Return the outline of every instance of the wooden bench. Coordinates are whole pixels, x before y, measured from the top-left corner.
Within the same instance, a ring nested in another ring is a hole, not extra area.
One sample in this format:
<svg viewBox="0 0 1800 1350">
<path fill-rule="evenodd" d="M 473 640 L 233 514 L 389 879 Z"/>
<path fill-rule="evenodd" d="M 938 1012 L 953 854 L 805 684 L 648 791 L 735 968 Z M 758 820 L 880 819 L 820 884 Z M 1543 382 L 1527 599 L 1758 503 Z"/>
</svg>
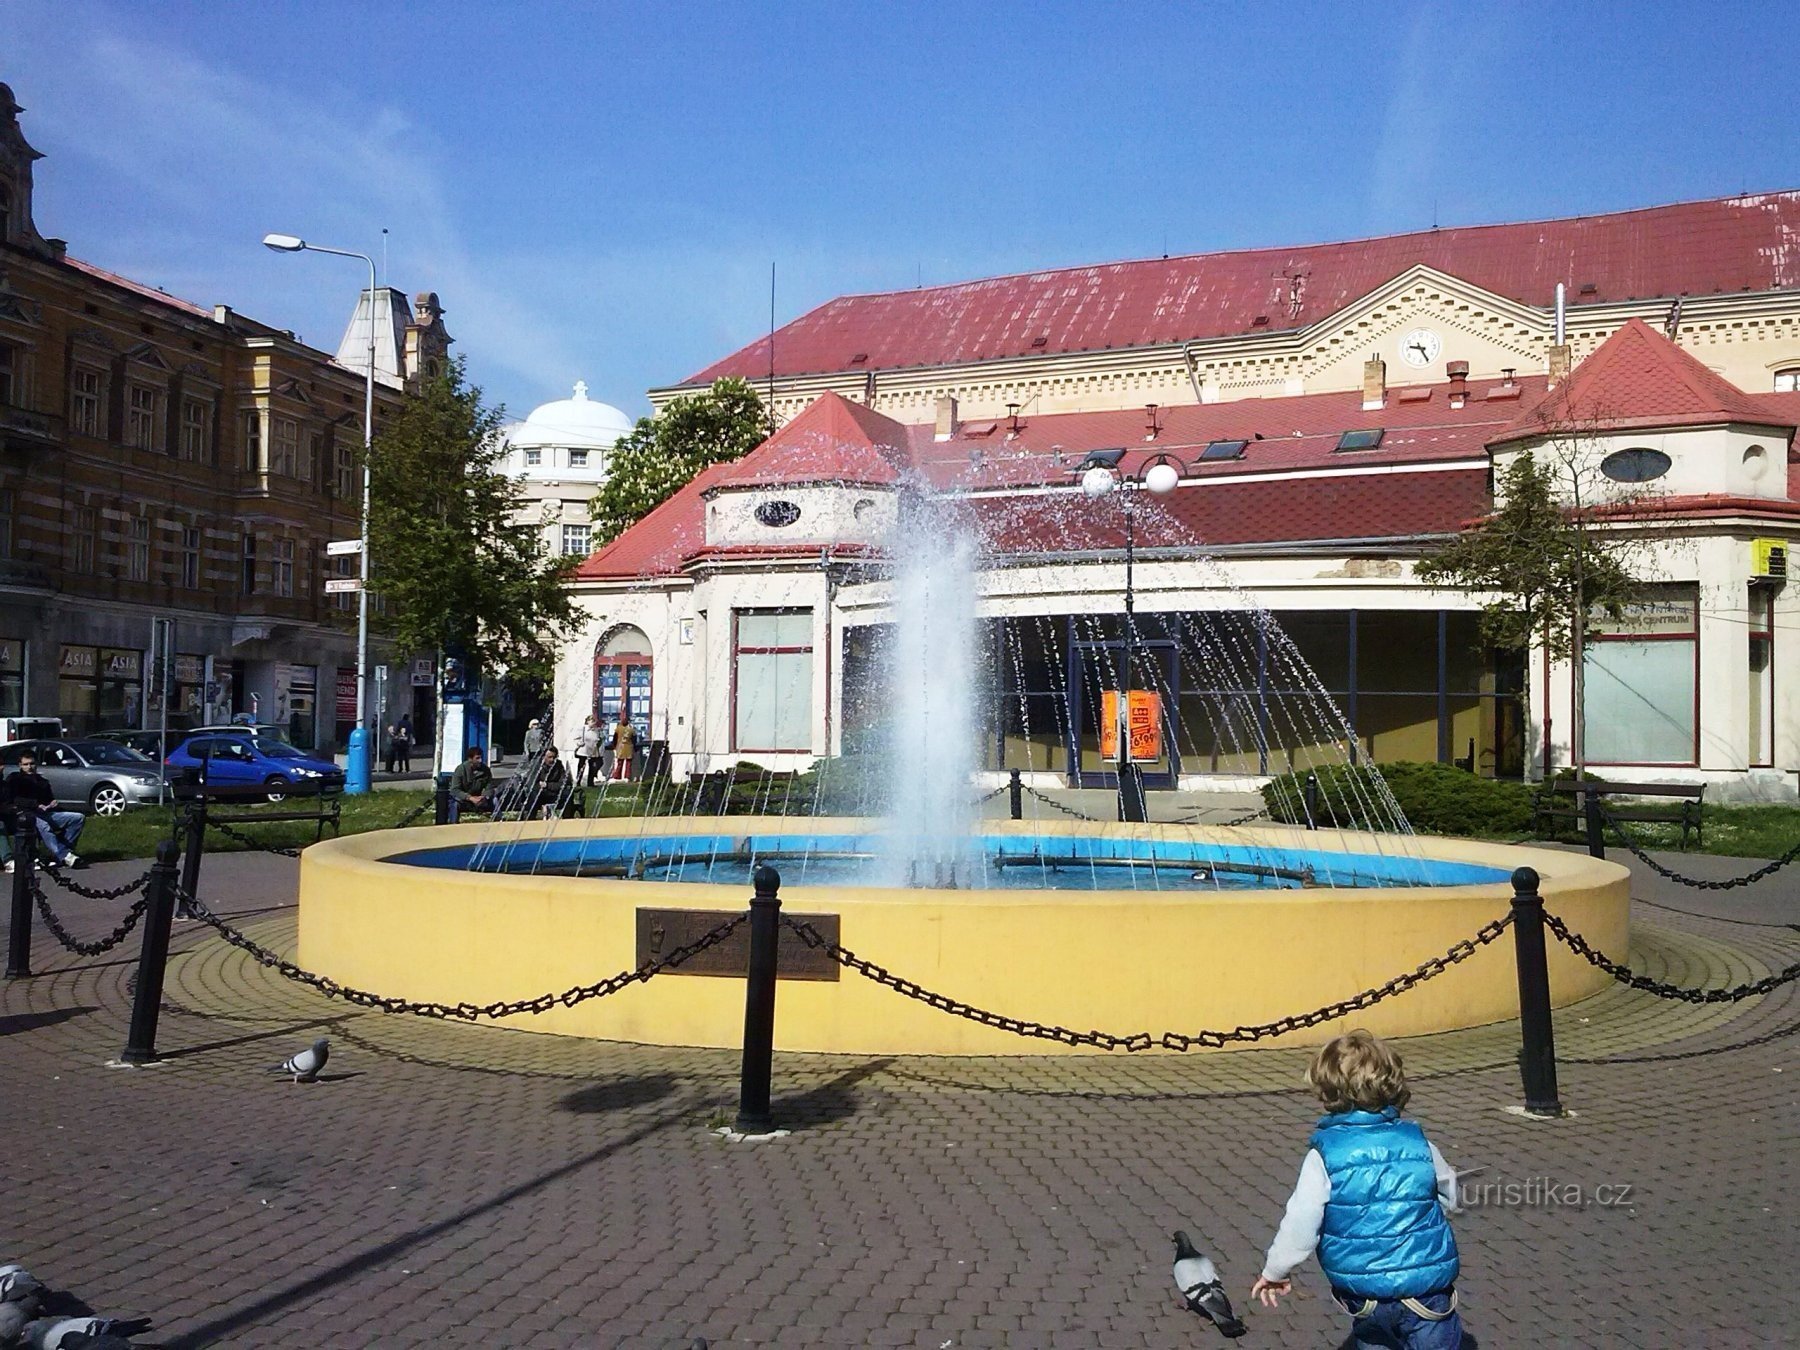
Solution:
<svg viewBox="0 0 1800 1350">
<path fill-rule="evenodd" d="M 1704 845 L 1702 812 L 1705 784 L 1612 782 L 1596 779 L 1556 778 L 1543 786 L 1534 799 L 1533 834 L 1544 835 L 1548 823 L 1553 834 L 1555 822 L 1566 820 L 1580 824 L 1585 820 L 1585 794 L 1591 793 L 1598 797 L 1655 798 L 1663 801 L 1636 801 L 1604 804 L 1606 815 L 1615 821 L 1681 825 L 1681 847 L 1686 848 L 1690 828 L 1697 843 Z"/>
<path fill-rule="evenodd" d="M 342 784 L 293 784 L 274 794 L 261 785 L 227 786 L 177 780 L 171 784 L 172 794 L 177 803 L 204 800 L 209 824 L 235 825 L 286 822 L 307 822 L 315 824 L 315 842 L 322 839 L 324 828 L 331 828 L 335 836 L 341 832 Z M 287 809 L 247 811 L 228 813 L 218 810 L 222 806 L 250 806 L 259 803 L 277 804 Z"/>
</svg>

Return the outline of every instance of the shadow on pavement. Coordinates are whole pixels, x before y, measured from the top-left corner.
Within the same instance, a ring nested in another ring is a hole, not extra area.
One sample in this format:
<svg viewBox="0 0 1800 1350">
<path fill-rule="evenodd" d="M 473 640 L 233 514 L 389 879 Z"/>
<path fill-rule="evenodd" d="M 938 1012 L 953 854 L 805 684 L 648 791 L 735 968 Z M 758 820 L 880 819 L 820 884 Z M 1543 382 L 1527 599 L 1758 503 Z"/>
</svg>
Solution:
<svg viewBox="0 0 1800 1350">
<path fill-rule="evenodd" d="M 892 1058 L 880 1058 L 855 1067 L 822 1084 L 802 1092 L 771 1098 L 770 1113 L 784 1129 L 827 1124 L 849 1118 L 865 1108 L 865 1099 L 856 1089 L 869 1078 L 884 1071 L 895 1062 Z"/>
<path fill-rule="evenodd" d="M 670 1074 L 653 1074 L 621 1078 L 593 1084 L 565 1095 L 558 1103 L 559 1110 L 579 1114 L 600 1114 L 642 1105 L 664 1098 L 674 1089 L 677 1080 Z"/>
<path fill-rule="evenodd" d="M 98 1011 L 94 1006 L 73 1007 L 0 1016 L 0 1037 L 9 1036 L 60 1024 L 79 1016 Z"/>
</svg>

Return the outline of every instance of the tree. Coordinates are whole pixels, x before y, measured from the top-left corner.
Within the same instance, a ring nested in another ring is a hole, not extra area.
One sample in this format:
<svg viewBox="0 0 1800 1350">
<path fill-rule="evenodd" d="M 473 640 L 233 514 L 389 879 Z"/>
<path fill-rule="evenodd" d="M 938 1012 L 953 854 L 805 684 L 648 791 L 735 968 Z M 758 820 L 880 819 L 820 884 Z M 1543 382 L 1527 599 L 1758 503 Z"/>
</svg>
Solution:
<svg viewBox="0 0 1800 1350">
<path fill-rule="evenodd" d="M 765 407 L 753 388 L 742 379 L 728 378 L 715 381 L 707 392 L 675 398 L 653 418 L 640 419 L 631 432 L 616 443 L 609 454 L 608 476 L 590 504 L 594 546 L 608 543 L 709 466 L 738 459 L 762 441 L 771 431 Z"/>
<path fill-rule="evenodd" d="M 517 482 L 502 471 L 501 408 L 484 408 L 480 388 L 465 384 L 463 362 L 457 361 L 443 374 L 426 381 L 377 437 L 371 458 L 371 593 L 385 601 L 384 633 L 403 651 L 454 651 L 479 671 L 548 679 L 553 674 L 556 653 L 579 620 L 564 582 L 578 560 L 552 556 L 537 528 L 518 519 L 525 499 Z"/>
<path fill-rule="evenodd" d="M 1576 712 L 1571 747 L 1577 773 L 1585 771 L 1582 648 L 1595 611 L 1618 617 L 1639 586 L 1628 560 L 1641 544 L 1606 527 L 1629 515 L 1630 499 L 1605 502 L 1590 479 L 1579 438 L 1550 442 L 1547 464 L 1530 451 L 1519 454 L 1505 471 L 1496 494 L 1501 500 L 1490 516 L 1418 562 L 1416 576 L 1429 584 L 1464 589 L 1488 596 L 1482 607 L 1479 630 L 1483 642 L 1503 650 L 1524 651 L 1536 641 L 1554 662 L 1573 661 Z"/>
</svg>

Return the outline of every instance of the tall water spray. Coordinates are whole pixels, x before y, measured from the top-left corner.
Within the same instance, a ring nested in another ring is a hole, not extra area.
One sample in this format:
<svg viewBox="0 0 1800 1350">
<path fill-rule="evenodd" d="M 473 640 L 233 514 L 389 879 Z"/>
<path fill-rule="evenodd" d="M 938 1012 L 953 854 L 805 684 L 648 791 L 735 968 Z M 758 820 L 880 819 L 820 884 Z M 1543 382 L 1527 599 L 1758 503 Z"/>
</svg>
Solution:
<svg viewBox="0 0 1800 1350">
<path fill-rule="evenodd" d="M 968 886 L 976 859 L 972 776 L 979 733 L 978 710 L 986 677 L 979 656 L 975 604 L 980 549 L 973 529 L 952 504 L 913 488 L 905 493 L 891 548 L 893 625 L 886 655 L 888 694 L 883 770 L 888 777 L 890 864 L 894 884 L 922 886 Z"/>
</svg>

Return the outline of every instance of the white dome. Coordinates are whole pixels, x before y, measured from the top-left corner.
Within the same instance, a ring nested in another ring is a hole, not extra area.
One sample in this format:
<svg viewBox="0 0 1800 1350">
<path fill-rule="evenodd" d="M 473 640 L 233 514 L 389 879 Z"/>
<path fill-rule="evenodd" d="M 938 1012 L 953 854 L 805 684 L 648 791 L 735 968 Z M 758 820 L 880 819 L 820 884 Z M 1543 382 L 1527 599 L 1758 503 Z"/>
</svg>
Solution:
<svg viewBox="0 0 1800 1350">
<path fill-rule="evenodd" d="M 633 429 L 633 420 L 623 411 L 606 403 L 589 400 L 585 382 L 576 382 L 572 398 L 547 403 L 538 407 L 521 423 L 509 429 L 505 436 L 515 448 L 561 447 L 606 449 Z"/>
</svg>

